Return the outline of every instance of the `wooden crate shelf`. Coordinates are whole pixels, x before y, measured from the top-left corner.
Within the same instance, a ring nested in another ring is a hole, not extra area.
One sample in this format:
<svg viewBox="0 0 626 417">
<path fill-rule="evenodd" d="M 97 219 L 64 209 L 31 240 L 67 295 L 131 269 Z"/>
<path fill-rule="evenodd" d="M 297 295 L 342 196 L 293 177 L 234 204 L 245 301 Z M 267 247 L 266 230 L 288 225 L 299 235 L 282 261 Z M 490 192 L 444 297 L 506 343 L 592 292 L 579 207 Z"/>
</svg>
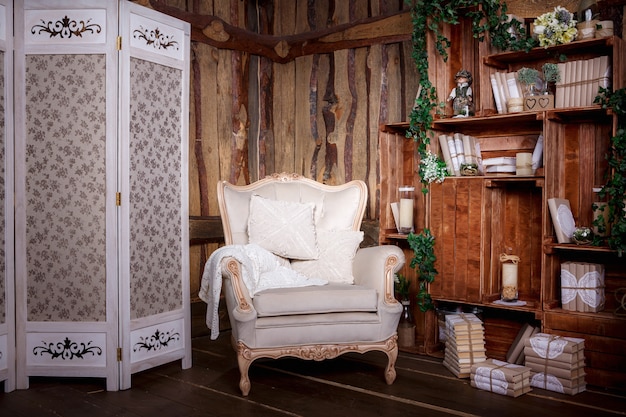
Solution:
<svg viewBox="0 0 626 417">
<path fill-rule="evenodd" d="M 442 184 L 430 184 L 428 194 L 422 195 L 416 205 L 416 229 L 429 228 L 435 238 L 436 269 L 440 272 L 428 290 L 437 304 L 471 307 L 483 310 L 488 321 L 487 344 L 492 357 L 502 359 L 521 321 L 532 321 L 545 332 L 584 338 L 588 362 L 586 370 L 588 384 L 626 391 L 624 372 L 626 368 L 626 318 L 615 314 L 622 307 L 619 294 L 626 293 L 626 271 L 623 259 L 607 247 L 557 243 L 547 200 L 552 197 L 569 199 L 576 226 L 592 226 L 592 204 L 597 196 L 592 191 L 603 183 L 608 167 L 605 156 L 616 128 L 615 115 L 597 105 L 508 114 L 494 114 L 492 92 L 485 82 L 495 70 L 514 71 L 525 65 L 537 67 L 545 62 L 555 62 L 557 55 L 564 54 L 572 61 L 608 54 L 612 70 L 612 86 L 621 89 L 626 83 L 626 44 L 621 38 L 615 36 L 548 48 L 536 48 L 530 51 L 487 55 L 481 46 L 473 47 L 468 39 L 455 39 L 478 54 L 472 58 L 467 55 L 455 64 L 470 70 L 475 76 L 477 116 L 465 118 L 437 118 L 433 121 L 430 151 L 439 153 L 439 135 L 465 134 L 475 136 L 484 157 L 513 156 L 519 152 L 532 152 L 539 136 L 544 136 L 543 166 L 532 176 L 492 175 L 470 177 L 448 176 Z M 391 242 L 405 248 L 408 261 L 411 257 L 405 235 L 397 235 L 386 208 L 393 199 L 396 187 L 412 178 L 417 189 L 421 184 L 416 172 L 419 162 L 414 143 L 407 145 L 405 134 L 409 123 L 395 123 L 381 127 L 381 242 Z M 595 262 L 605 265 L 605 310 L 597 313 L 580 313 L 561 309 L 560 264 L 566 261 Z M 500 253 L 517 254 L 521 260 L 517 267 L 520 299 L 528 303 L 523 307 L 493 304 L 499 298 L 501 277 Z M 450 82 L 451 68 L 438 67 L 429 74 L 438 89 Z M 431 321 L 425 328 L 424 346 L 437 346 L 437 338 Z"/>
</svg>

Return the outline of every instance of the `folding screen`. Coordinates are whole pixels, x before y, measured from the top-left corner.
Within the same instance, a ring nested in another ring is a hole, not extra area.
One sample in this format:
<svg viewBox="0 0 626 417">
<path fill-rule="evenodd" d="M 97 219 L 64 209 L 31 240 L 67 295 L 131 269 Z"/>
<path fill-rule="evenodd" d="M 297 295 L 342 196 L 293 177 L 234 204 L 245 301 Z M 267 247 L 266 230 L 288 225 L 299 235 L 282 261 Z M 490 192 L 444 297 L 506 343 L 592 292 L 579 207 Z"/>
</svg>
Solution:
<svg viewBox="0 0 626 417">
<path fill-rule="evenodd" d="M 15 3 L 15 31 L 16 139 L 16 292 L 17 388 L 27 388 L 29 376 L 77 376 L 106 378 L 108 390 L 130 388 L 132 373 L 181 358 L 183 368 L 191 366 L 189 302 L 187 161 L 189 52 L 189 24 L 126 1 L 115 2 L 58 0 L 46 1 L 22 0 Z"/>
</svg>

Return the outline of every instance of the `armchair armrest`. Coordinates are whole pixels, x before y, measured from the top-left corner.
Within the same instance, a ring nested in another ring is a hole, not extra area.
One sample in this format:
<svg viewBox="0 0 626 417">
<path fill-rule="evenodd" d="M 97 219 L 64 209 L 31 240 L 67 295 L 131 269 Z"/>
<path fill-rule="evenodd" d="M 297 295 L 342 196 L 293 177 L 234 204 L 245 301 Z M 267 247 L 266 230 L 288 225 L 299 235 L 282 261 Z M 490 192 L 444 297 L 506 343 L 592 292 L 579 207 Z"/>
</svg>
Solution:
<svg viewBox="0 0 626 417">
<path fill-rule="evenodd" d="M 243 281 L 242 266 L 240 262 L 233 257 L 226 257 L 222 260 L 221 267 L 222 277 L 227 279 L 226 286 L 230 282 L 232 293 L 234 310 L 242 317 L 250 313 L 255 313 L 254 318 L 256 315 L 248 289 Z M 224 293 L 229 294 L 229 292 Z"/>
<path fill-rule="evenodd" d="M 383 296 L 383 303 L 388 304 L 398 303 L 394 295 L 394 274 L 404 266 L 405 260 L 404 252 L 398 247 L 393 245 L 381 245 L 359 249 L 355 256 L 353 264 L 353 274 L 355 278 L 355 283 L 377 289 Z"/>
<path fill-rule="evenodd" d="M 231 327 L 233 340 L 245 343 L 251 347 L 255 339 L 255 326 L 257 318 L 257 312 L 253 305 L 248 289 L 243 280 L 243 272 L 242 265 L 235 257 L 225 257 L 221 263 L 221 272 L 223 280 L 223 291 L 231 323 Z"/>
</svg>

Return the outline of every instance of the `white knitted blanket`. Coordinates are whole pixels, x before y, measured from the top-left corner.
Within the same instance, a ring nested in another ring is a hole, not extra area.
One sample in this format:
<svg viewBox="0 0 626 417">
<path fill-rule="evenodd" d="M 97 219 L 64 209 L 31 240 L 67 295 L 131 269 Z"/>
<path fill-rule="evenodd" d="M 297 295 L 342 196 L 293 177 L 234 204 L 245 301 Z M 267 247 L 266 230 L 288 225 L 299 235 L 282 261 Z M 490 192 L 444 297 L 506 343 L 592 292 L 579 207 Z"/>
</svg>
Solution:
<svg viewBox="0 0 626 417">
<path fill-rule="evenodd" d="M 206 263 L 204 268 L 199 295 L 200 299 L 207 303 L 206 324 L 211 330 L 211 339 L 215 340 L 219 334 L 219 320 L 218 309 L 222 283 L 221 264 L 222 259 L 226 257 L 233 257 L 242 264 L 242 277 L 251 297 L 261 291 L 272 288 L 283 288 L 322 285 L 327 284 L 327 280 L 311 279 L 288 267 L 281 264 L 277 256 L 256 244 L 248 244 L 246 245 L 230 245 L 221 247 L 214 251 Z"/>
</svg>

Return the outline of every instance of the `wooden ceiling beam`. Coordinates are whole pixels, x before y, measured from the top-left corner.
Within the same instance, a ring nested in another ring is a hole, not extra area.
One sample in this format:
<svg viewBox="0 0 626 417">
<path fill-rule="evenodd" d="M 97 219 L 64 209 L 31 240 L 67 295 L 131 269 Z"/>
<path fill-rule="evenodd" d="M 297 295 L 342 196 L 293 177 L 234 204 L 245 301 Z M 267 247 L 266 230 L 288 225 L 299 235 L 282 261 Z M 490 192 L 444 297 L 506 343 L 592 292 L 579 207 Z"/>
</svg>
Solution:
<svg viewBox="0 0 626 417">
<path fill-rule="evenodd" d="M 200 15 L 185 11 L 175 7 L 169 6 L 162 0 L 149 0 L 150 6 L 159 11 L 190 23 L 192 29 L 191 40 L 207 44 L 217 48 L 235 50 L 265 57 L 277 63 L 287 63 L 298 57 L 378 44 L 394 43 L 410 40 L 413 29 L 410 12 L 406 11 L 391 15 L 367 18 L 329 28 L 300 34 L 285 36 L 276 36 L 259 34 L 229 24 L 217 17 L 209 15 Z"/>
</svg>

